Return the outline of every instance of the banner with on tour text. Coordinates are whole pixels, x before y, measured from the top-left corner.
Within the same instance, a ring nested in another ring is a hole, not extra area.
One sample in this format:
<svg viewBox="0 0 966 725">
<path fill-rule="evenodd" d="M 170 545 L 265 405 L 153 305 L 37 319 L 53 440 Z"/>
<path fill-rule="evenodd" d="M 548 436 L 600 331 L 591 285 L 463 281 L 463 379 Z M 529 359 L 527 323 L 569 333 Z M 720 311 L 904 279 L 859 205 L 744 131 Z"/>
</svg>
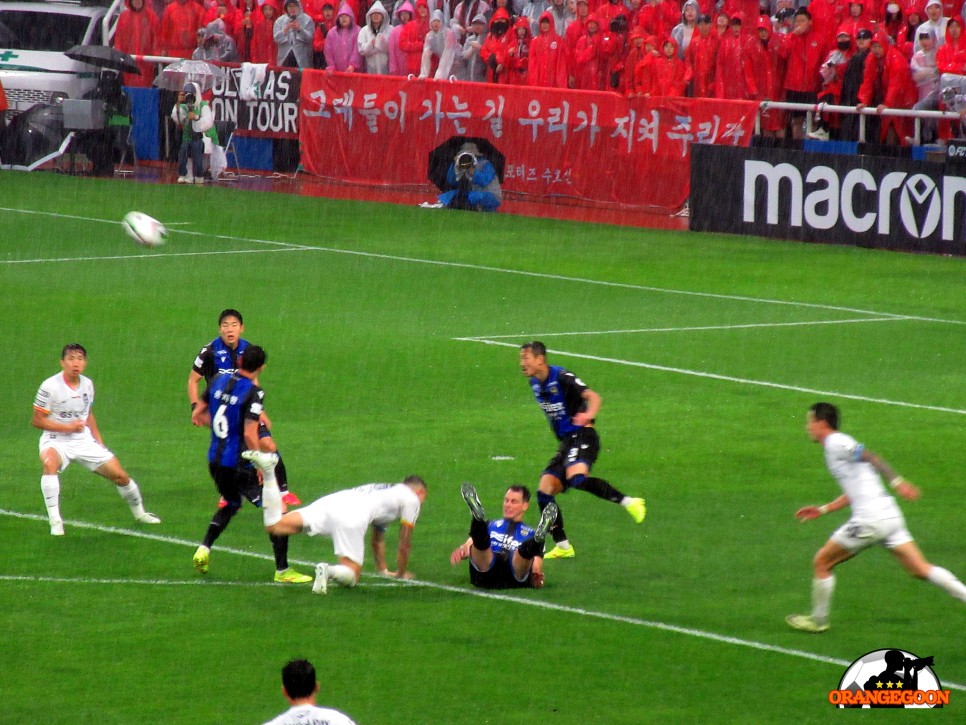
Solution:
<svg viewBox="0 0 966 725">
<path fill-rule="evenodd" d="M 384 185 L 426 184 L 428 152 L 454 135 L 488 138 L 507 158 L 503 189 L 543 197 L 568 197 L 597 202 L 675 210 L 686 201 L 689 190 L 689 160 L 691 143 L 747 146 L 753 132 L 756 104 L 752 102 L 677 98 L 627 99 L 617 94 L 501 85 L 409 79 L 402 77 L 333 73 L 309 70 L 302 73 L 299 125 L 303 168 L 308 172 L 332 178 Z"/>
</svg>

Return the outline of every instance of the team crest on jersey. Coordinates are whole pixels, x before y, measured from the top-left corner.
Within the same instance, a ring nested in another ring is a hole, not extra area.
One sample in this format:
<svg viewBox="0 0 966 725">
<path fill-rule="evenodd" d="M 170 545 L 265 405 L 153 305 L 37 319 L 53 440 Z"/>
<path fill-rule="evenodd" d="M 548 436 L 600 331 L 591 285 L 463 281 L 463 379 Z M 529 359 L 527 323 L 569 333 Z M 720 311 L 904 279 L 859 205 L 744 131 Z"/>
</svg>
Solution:
<svg viewBox="0 0 966 725">
<path fill-rule="evenodd" d="M 555 383 L 550 385 L 549 390 L 550 394 L 553 395 L 557 395 L 559 391 L 558 387 Z"/>
</svg>

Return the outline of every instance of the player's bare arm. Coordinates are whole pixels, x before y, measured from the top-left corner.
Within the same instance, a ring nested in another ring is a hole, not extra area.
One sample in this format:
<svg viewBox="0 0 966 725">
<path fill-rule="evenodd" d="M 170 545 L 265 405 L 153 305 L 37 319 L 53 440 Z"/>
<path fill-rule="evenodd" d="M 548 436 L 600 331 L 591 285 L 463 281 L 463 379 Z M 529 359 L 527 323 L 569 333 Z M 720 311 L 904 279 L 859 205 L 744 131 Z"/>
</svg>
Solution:
<svg viewBox="0 0 966 725">
<path fill-rule="evenodd" d="M 244 439 L 246 447 L 251 450 L 260 450 L 259 445 L 259 422 L 256 420 L 246 420 L 244 427 Z"/>
<path fill-rule="evenodd" d="M 197 427 L 208 427 L 210 424 L 210 414 L 208 404 L 202 400 L 196 404 L 193 410 L 192 409 L 191 420 L 192 424 Z"/>
<path fill-rule="evenodd" d="M 834 500 L 828 503 L 820 506 L 808 506 L 800 508 L 794 516 L 801 522 L 816 519 L 828 513 L 840 510 L 849 506 L 850 502 L 847 496 L 843 494 Z"/>
<path fill-rule="evenodd" d="M 574 424 L 583 426 L 589 424 L 598 414 L 601 406 L 602 400 L 601 396 L 594 391 L 588 388 L 582 392 L 581 397 L 587 404 L 586 410 L 576 413 L 572 419 Z"/>
<path fill-rule="evenodd" d="M 385 531 L 372 526 L 370 538 L 370 543 L 376 570 L 380 574 L 385 575 L 389 573 L 385 558 Z"/>
<path fill-rule="evenodd" d="M 96 420 L 93 410 L 89 410 L 86 422 L 86 427 L 90 430 L 93 437 L 96 441 L 102 445 L 104 445 Z"/>
<path fill-rule="evenodd" d="M 189 377 L 187 383 L 187 391 L 189 402 L 192 406 L 196 406 L 199 402 L 200 398 L 198 389 L 202 376 L 193 369 L 189 372 Z"/>
<path fill-rule="evenodd" d="M 920 496 L 920 489 L 907 481 L 893 470 L 886 461 L 876 454 L 864 448 L 861 454 L 861 460 L 872 465 L 875 469 L 903 499 L 912 501 L 917 500 Z"/>
<path fill-rule="evenodd" d="M 48 412 L 34 407 L 31 421 L 31 425 L 36 428 L 41 430 L 58 433 L 79 433 L 86 427 L 85 423 L 81 421 L 75 421 L 68 423 L 60 423 L 47 416 Z"/>
<path fill-rule="evenodd" d="M 455 565 L 469 558 L 470 554 L 470 548 L 472 544 L 472 538 L 468 538 L 465 542 L 453 551 L 450 558 L 451 565 Z"/>
<path fill-rule="evenodd" d="M 411 548 L 412 534 L 414 526 L 406 522 L 400 522 L 399 541 L 397 555 L 397 567 L 395 572 L 386 572 L 391 576 L 402 579 L 413 579 L 413 574 L 407 571 L 408 561 L 410 556 Z"/>
</svg>

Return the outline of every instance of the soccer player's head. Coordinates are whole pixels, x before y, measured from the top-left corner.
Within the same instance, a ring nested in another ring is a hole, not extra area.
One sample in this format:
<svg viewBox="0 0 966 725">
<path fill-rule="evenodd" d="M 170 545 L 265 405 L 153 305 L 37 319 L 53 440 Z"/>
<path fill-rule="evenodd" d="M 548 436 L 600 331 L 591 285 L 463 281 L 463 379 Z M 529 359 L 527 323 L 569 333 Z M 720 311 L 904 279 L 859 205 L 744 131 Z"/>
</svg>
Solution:
<svg viewBox="0 0 966 725">
<path fill-rule="evenodd" d="M 241 369 L 250 373 L 255 373 L 264 366 L 267 361 L 267 354 L 262 347 L 255 345 L 251 345 L 245 351 L 241 359 L 240 364 Z"/>
<path fill-rule="evenodd" d="M 282 680 L 284 692 L 289 699 L 296 700 L 311 697 L 318 689 L 315 667 L 306 659 L 297 659 L 289 662 L 282 668 Z"/>
<path fill-rule="evenodd" d="M 234 318 L 240 326 L 243 324 L 243 319 L 242 315 L 238 310 L 231 308 L 226 308 L 220 314 L 218 320 L 219 326 L 229 318 Z"/>
<path fill-rule="evenodd" d="M 224 343 L 233 349 L 237 346 L 239 340 L 244 331 L 243 320 L 241 313 L 234 309 L 229 308 L 222 311 L 219 317 L 219 335 Z"/>
<path fill-rule="evenodd" d="M 817 441 L 821 441 L 831 431 L 837 431 L 839 424 L 839 411 L 834 405 L 823 402 L 812 405 L 809 409 L 807 419 L 807 431 L 812 440 Z"/>
<path fill-rule="evenodd" d="M 522 521 L 525 514 L 528 509 L 531 496 L 530 490 L 524 485 L 516 484 L 510 486 L 505 493 L 502 510 L 504 518 L 513 521 Z"/>
<path fill-rule="evenodd" d="M 539 341 L 533 341 L 523 344 L 520 348 L 520 359 L 521 369 L 525 376 L 532 377 L 536 375 L 546 367 L 546 358 L 547 350 L 545 345 Z"/>
<path fill-rule="evenodd" d="M 85 358 L 87 357 L 86 349 L 78 343 L 69 343 L 62 349 L 61 360 L 65 360 L 70 356 L 75 354 Z"/>
<path fill-rule="evenodd" d="M 411 487 L 420 497 L 421 501 L 424 500 L 428 492 L 428 488 L 424 480 L 419 475 L 408 475 L 403 481 L 403 483 Z"/>
</svg>

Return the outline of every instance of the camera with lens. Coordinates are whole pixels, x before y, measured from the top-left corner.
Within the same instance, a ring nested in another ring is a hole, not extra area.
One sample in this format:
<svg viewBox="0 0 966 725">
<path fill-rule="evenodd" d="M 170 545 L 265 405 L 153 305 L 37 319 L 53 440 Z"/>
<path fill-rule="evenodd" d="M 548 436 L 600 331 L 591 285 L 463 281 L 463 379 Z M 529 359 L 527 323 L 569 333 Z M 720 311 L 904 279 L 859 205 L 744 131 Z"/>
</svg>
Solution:
<svg viewBox="0 0 966 725">
<path fill-rule="evenodd" d="M 190 93 L 185 93 L 184 98 L 184 103 L 190 106 L 195 105 L 197 101 L 196 94 L 188 92 Z"/>
</svg>

